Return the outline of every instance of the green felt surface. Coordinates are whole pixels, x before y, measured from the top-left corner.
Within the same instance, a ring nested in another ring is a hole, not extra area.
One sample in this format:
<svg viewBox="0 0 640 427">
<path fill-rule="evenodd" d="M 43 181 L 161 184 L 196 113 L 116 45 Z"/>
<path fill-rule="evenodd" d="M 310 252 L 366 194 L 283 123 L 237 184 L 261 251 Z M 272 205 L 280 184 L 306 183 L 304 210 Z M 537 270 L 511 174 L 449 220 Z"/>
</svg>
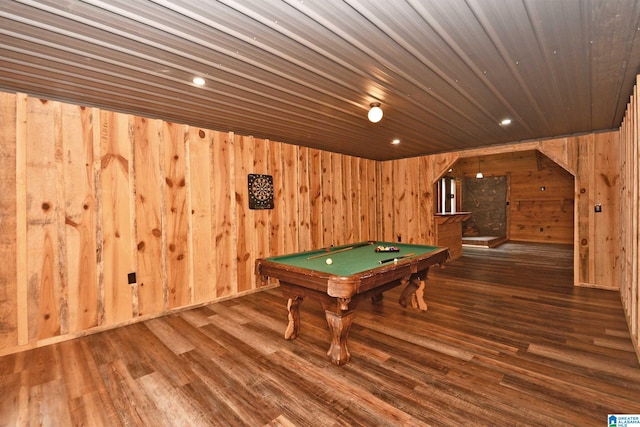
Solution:
<svg viewBox="0 0 640 427">
<path fill-rule="evenodd" d="M 328 251 L 320 250 L 266 258 L 271 261 L 341 276 L 348 276 L 382 266 L 379 261 L 410 254 L 417 256 L 439 249 L 435 246 L 418 245 L 386 242 L 376 242 L 372 244 L 337 253 L 332 253 L 359 244 L 359 243 L 333 247 Z M 393 246 L 398 248 L 400 252 L 376 252 L 375 249 L 379 246 Z M 328 255 L 312 259 L 307 258 L 326 253 Z M 326 262 L 327 258 L 332 258 L 333 264 L 327 264 Z"/>
</svg>

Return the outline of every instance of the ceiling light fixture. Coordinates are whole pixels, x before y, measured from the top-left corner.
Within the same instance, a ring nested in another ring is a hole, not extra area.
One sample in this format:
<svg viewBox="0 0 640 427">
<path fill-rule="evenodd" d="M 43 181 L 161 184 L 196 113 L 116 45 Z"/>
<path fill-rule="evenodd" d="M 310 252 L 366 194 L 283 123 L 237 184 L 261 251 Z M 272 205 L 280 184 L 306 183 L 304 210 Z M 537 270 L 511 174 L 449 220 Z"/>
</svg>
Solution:
<svg viewBox="0 0 640 427">
<path fill-rule="evenodd" d="M 381 108 L 380 107 L 381 104 L 376 102 L 377 103 L 371 103 L 370 106 L 371 107 L 367 115 L 370 122 L 375 123 L 379 122 L 382 118 L 383 116 L 383 112 Z"/>
<path fill-rule="evenodd" d="M 478 179 L 482 179 L 484 177 L 482 171 L 481 173 L 480 164 L 480 158 L 478 161 L 478 171 L 476 175 L 477 180 Z"/>
<path fill-rule="evenodd" d="M 202 86 L 205 85 L 206 82 L 204 78 L 200 77 L 194 77 L 192 81 L 193 81 L 194 84 L 198 86 Z"/>
<path fill-rule="evenodd" d="M 393 145 L 397 145 L 400 144 L 400 139 L 393 139 L 392 142 Z"/>
<path fill-rule="evenodd" d="M 504 119 L 503 119 L 500 124 L 504 126 L 510 125 L 512 122 L 512 120 L 508 118 Z"/>
</svg>

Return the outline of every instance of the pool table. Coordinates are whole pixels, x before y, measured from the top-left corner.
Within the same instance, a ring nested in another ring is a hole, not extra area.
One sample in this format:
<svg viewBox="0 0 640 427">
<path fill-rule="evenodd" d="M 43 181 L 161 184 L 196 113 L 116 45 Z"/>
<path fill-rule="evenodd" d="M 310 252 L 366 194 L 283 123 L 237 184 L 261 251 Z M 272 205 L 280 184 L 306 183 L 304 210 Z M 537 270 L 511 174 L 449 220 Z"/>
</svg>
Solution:
<svg viewBox="0 0 640 427">
<path fill-rule="evenodd" d="M 334 365 L 343 365 L 349 362 L 350 356 L 347 346 L 347 340 L 354 312 L 359 302 L 366 298 L 371 298 L 373 302 L 380 302 L 385 291 L 400 285 L 405 287 L 400 297 L 400 304 L 406 307 L 408 303 L 420 310 L 428 309 L 423 297 L 424 288 L 429 268 L 436 264 L 442 265 L 449 257 L 448 249 L 444 247 L 399 243 L 370 241 L 261 259 L 256 260 L 255 271 L 262 284 L 266 284 L 269 278 L 278 279 L 283 296 L 288 299 L 288 324 L 285 331 L 285 339 L 294 340 L 298 335 L 300 323 L 299 306 L 305 298 L 319 302 L 324 309 L 332 341 L 327 354 Z M 391 253 L 383 250 L 398 250 Z"/>
</svg>

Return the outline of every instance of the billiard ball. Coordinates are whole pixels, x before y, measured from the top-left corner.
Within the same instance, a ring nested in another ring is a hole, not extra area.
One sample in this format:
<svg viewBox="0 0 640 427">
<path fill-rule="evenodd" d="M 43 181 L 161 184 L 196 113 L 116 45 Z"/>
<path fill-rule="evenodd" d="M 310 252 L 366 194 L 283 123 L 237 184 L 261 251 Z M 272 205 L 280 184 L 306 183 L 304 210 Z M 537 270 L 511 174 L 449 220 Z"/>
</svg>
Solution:
<svg viewBox="0 0 640 427">
<path fill-rule="evenodd" d="M 333 262 L 331 258 L 327 258 L 326 260 L 326 264 L 330 265 Z"/>
</svg>

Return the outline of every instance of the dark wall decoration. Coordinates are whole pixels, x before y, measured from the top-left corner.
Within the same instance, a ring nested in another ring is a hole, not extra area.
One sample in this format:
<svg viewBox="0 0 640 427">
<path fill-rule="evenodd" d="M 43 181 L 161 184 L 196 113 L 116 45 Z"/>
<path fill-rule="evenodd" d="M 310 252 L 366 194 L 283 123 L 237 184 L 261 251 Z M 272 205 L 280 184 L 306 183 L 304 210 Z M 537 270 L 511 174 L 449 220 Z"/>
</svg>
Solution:
<svg viewBox="0 0 640 427">
<path fill-rule="evenodd" d="M 271 175 L 253 174 L 248 174 L 249 207 L 251 209 L 273 209 L 274 205 L 273 194 L 274 196 L 273 185 L 273 179 Z"/>
</svg>

